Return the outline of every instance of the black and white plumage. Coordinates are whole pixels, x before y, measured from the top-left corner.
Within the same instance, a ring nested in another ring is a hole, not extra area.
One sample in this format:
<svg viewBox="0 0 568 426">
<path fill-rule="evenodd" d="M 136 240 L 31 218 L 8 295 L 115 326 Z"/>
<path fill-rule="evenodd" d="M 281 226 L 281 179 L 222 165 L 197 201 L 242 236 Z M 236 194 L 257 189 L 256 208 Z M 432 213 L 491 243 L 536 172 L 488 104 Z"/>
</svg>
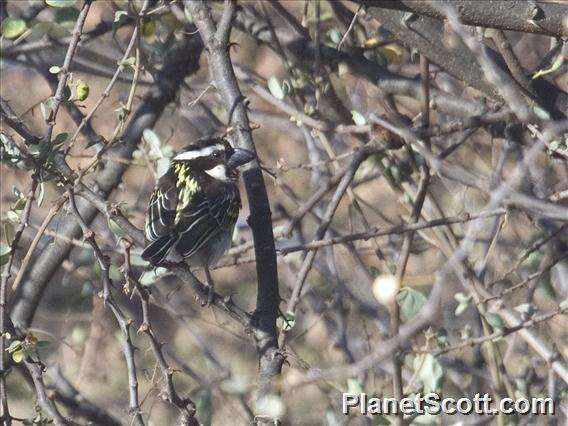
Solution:
<svg viewBox="0 0 568 426">
<path fill-rule="evenodd" d="M 240 196 L 237 182 L 239 174 L 237 168 L 253 159 L 254 155 L 246 150 L 233 148 L 226 139 L 218 138 L 198 140 L 176 154 L 168 171 L 160 178 L 150 199 L 146 215 L 145 228 L 147 244 L 142 254 L 143 258 L 156 266 L 168 261 L 187 260 L 190 266 L 202 266 L 205 270 L 208 283 L 212 289 L 212 283 L 208 268 L 215 265 L 229 247 L 241 205 Z"/>
</svg>

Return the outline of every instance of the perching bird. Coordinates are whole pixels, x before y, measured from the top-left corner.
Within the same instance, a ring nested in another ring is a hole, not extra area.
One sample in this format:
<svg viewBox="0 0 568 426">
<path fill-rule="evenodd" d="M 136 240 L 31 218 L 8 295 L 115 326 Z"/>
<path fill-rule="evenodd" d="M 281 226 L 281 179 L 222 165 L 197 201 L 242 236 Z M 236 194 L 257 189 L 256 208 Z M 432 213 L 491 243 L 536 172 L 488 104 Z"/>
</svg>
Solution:
<svg viewBox="0 0 568 426">
<path fill-rule="evenodd" d="M 146 215 L 145 230 L 147 244 L 141 256 L 156 267 L 166 262 L 178 262 L 185 258 L 190 266 L 199 266 L 204 268 L 209 290 L 208 303 L 212 303 L 214 291 L 209 268 L 215 265 L 230 246 L 234 228 L 241 205 L 240 196 L 237 182 L 239 174 L 237 168 L 251 161 L 254 157 L 253 153 L 245 149 L 233 148 L 227 140 L 222 138 L 209 138 L 196 141 L 176 154 L 168 170 L 159 180 L 150 199 Z"/>
</svg>

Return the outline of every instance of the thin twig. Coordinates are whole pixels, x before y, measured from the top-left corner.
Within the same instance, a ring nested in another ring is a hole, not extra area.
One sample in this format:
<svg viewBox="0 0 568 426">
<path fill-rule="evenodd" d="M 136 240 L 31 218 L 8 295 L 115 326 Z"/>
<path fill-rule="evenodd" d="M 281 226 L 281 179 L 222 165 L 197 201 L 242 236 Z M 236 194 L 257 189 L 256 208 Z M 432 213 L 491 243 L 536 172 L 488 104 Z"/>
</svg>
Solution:
<svg viewBox="0 0 568 426">
<path fill-rule="evenodd" d="M 149 292 L 138 280 L 134 275 L 132 271 L 130 259 L 130 251 L 131 243 L 123 239 L 121 241 L 123 247 L 124 259 L 124 274 L 126 283 L 133 282 L 136 290 L 140 298 L 142 309 L 143 321 L 138 331 L 144 332 L 149 338 L 154 355 L 166 382 L 166 388 L 167 401 L 179 409 L 181 413 L 180 424 L 185 425 L 193 425 L 197 426 L 199 424 L 194 416 L 196 411 L 194 402 L 187 398 L 181 398 L 175 388 L 173 381 L 173 369 L 167 364 L 162 349 L 162 344 L 157 339 L 155 333 L 152 328 L 149 315 Z"/>
<path fill-rule="evenodd" d="M 83 232 L 83 237 L 92 247 L 96 258 L 101 270 L 101 275 L 103 286 L 103 299 L 114 315 L 122 331 L 124 338 L 122 344 L 128 372 L 130 404 L 129 410 L 135 424 L 140 426 L 144 424 L 142 417 L 138 393 L 138 383 L 136 373 L 136 367 L 134 355 L 134 346 L 132 342 L 130 332 L 131 320 L 126 318 L 114 300 L 111 290 L 112 282 L 109 275 L 110 271 L 109 259 L 102 252 L 95 239 L 94 233 L 83 219 L 77 207 L 75 200 L 73 191 L 69 188 L 68 195 L 72 212 L 80 225 Z"/>
<path fill-rule="evenodd" d="M 69 74 L 70 65 L 81 37 L 84 25 L 92 0 L 85 0 L 82 7 L 74 27 L 71 40 L 62 66 L 59 71 L 59 80 L 57 88 L 53 97 L 53 103 L 46 118 L 47 128 L 45 139 L 47 143 L 51 142 L 52 133 L 55 125 L 58 111 L 62 101 Z"/>
<path fill-rule="evenodd" d="M 104 100 L 108 97 L 120 74 L 126 67 L 124 63 L 129 57 L 132 49 L 138 37 L 139 25 L 135 25 L 131 38 L 122 58 L 120 59 L 116 70 L 108 84 L 99 98 L 88 114 L 84 117 L 71 138 L 68 149 L 71 149 L 78 135 L 82 129 L 91 119 Z"/>
<path fill-rule="evenodd" d="M 10 279 L 12 266 L 19 243 L 24 230 L 28 224 L 31 212 L 31 208 L 35 198 L 35 193 L 38 185 L 38 181 L 36 177 L 32 175 L 32 180 L 26 203 L 22 212 L 19 225 L 14 235 L 14 238 L 10 244 L 10 254 L 2 274 L 0 285 L 0 409 L 1 407 L 0 419 L 10 424 L 11 420 L 8 405 L 6 382 L 6 369 L 5 358 L 7 355 L 5 352 L 5 338 L 6 326 L 5 322 L 6 312 L 6 303 L 7 305 L 6 295 L 8 280 Z"/>
<path fill-rule="evenodd" d="M 321 240 L 324 236 L 339 204 L 359 167 L 368 156 L 377 151 L 382 150 L 382 146 L 375 144 L 369 144 L 362 147 L 353 157 L 349 165 L 347 166 L 334 194 L 327 208 L 321 223 L 315 233 L 314 240 Z M 294 288 L 287 305 L 287 311 L 291 312 L 295 312 L 298 303 L 299 303 L 303 286 L 309 272 L 313 264 L 317 249 L 316 247 L 314 250 L 310 251 L 305 258 L 295 283 Z"/>
<path fill-rule="evenodd" d="M 64 204 L 66 200 L 65 198 L 59 199 L 50 210 L 44 219 L 32 241 L 25 256 L 21 263 L 20 267 L 12 285 L 12 291 L 16 290 L 23 277 L 25 273 L 34 251 L 37 246 L 47 227 L 53 218 L 60 210 Z"/>
<path fill-rule="evenodd" d="M 523 329 L 532 327 L 540 323 L 545 322 L 558 315 L 566 313 L 566 309 L 559 308 L 544 315 L 537 316 L 522 322 L 520 324 L 500 330 L 494 331 L 493 333 L 480 337 L 468 339 L 455 345 L 436 350 L 432 355 L 437 356 L 450 352 L 485 343 L 491 341 L 495 341 Z M 422 351 L 420 350 L 415 352 L 419 353 L 428 352 L 432 352 L 426 350 Z"/>
</svg>

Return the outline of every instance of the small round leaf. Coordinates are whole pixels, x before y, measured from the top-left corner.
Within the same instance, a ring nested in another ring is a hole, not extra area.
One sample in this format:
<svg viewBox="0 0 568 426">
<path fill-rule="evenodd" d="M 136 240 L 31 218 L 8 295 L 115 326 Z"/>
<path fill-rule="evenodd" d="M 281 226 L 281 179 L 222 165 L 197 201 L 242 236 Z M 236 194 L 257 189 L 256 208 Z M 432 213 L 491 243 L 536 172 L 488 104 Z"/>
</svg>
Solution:
<svg viewBox="0 0 568 426">
<path fill-rule="evenodd" d="M 1 28 L 1 32 L 2 36 L 8 39 L 14 39 L 21 35 L 27 29 L 27 25 L 25 21 L 21 19 L 12 17 L 8 17 L 2 21 Z"/>
<path fill-rule="evenodd" d="M 59 8 L 72 7 L 76 5 L 76 0 L 45 0 L 45 3 L 49 6 L 56 8 Z"/>
</svg>

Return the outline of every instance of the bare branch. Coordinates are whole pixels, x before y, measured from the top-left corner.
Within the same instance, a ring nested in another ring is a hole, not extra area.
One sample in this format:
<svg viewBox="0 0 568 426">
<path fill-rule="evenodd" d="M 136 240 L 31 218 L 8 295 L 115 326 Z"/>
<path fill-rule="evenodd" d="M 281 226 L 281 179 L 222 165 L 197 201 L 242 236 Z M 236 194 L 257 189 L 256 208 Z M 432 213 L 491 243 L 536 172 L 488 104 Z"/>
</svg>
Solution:
<svg viewBox="0 0 568 426">
<path fill-rule="evenodd" d="M 250 215 L 248 222 L 252 229 L 255 247 L 258 286 L 256 311 L 254 317 L 256 326 L 255 336 L 260 357 L 260 386 L 269 386 L 273 378 L 279 374 L 284 358 L 278 350 L 276 322 L 280 300 L 276 259 L 269 201 L 258 161 L 254 161 L 247 165 L 243 176 L 250 206 Z M 237 144 L 241 147 L 256 152 L 252 136 L 245 103 L 237 82 L 229 54 L 228 38 L 225 37 L 234 18 L 236 10 L 232 0 L 226 0 L 224 13 L 218 28 L 216 29 L 208 5 L 200 0 L 184 2 L 186 9 L 194 19 L 207 50 L 210 72 L 219 95 L 229 116 L 230 124 L 236 128 Z"/>
</svg>

